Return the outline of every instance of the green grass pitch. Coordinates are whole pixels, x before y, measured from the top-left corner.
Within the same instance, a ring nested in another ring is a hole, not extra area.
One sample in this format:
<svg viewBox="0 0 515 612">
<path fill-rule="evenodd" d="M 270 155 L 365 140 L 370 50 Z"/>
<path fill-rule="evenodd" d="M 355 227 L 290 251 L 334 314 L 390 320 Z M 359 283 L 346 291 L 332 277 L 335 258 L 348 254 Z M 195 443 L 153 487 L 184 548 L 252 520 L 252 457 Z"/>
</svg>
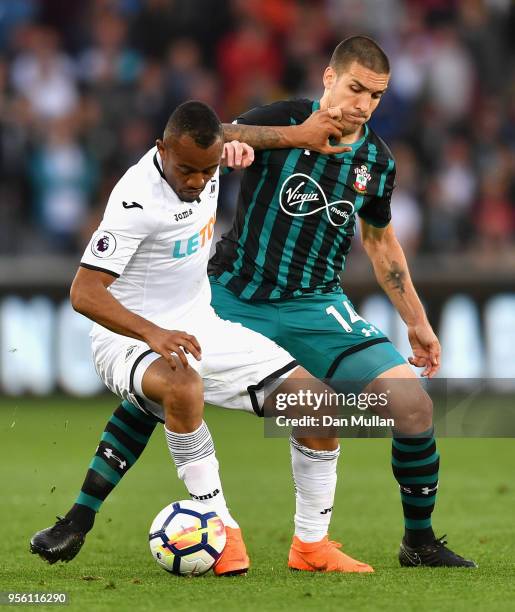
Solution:
<svg viewBox="0 0 515 612">
<path fill-rule="evenodd" d="M 317 575 L 291 572 L 285 567 L 291 535 L 294 504 L 287 439 L 264 439 L 262 422 L 249 415 L 208 408 L 206 418 L 215 439 L 226 496 L 244 534 L 253 565 L 247 578 L 217 578 L 212 574 L 192 580 L 170 576 L 155 564 L 148 549 L 147 532 L 154 515 L 168 503 L 187 497 L 182 484 L 177 479 L 160 426 L 140 460 L 105 503 L 80 555 L 71 563 L 49 566 L 27 552 L 31 533 L 53 523 L 56 514 L 65 512 L 75 497 L 105 421 L 118 401 L 107 395 L 90 401 L 59 397 L 48 399 L 0 399 L 0 446 L 1 452 L 0 591 L 69 592 L 69 610 L 162 610 L 318 610 L 504 610 L 515 609 L 514 444 L 510 439 L 443 439 L 438 442 L 442 457 L 440 490 L 433 522 L 438 535 L 448 533 L 451 548 L 478 561 L 478 570 L 400 569 L 396 556 L 402 529 L 401 510 L 398 489 L 390 471 L 389 440 L 343 440 L 338 483 L 330 537 L 344 542 L 344 551 L 375 566 L 374 575 Z"/>
</svg>

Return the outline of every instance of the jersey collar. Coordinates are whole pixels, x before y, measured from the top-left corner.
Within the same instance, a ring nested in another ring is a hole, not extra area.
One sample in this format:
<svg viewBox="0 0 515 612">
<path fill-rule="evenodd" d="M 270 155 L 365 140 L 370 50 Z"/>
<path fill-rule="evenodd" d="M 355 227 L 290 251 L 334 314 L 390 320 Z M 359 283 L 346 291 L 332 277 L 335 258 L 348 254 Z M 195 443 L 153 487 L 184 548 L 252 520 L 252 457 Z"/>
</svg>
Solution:
<svg viewBox="0 0 515 612">
<path fill-rule="evenodd" d="M 156 151 L 153 157 L 153 161 L 154 165 L 156 168 L 162 179 L 166 180 L 164 173 L 158 160 L 158 151 Z"/>
<path fill-rule="evenodd" d="M 162 179 L 164 180 L 169 189 L 171 189 L 178 199 L 180 200 L 180 198 L 169 184 L 165 176 L 160 163 L 160 156 L 158 155 L 158 151 L 156 151 L 153 157 L 153 163 Z M 196 198 L 195 202 L 200 203 L 201 201 L 199 196 L 198 198 Z"/>
</svg>

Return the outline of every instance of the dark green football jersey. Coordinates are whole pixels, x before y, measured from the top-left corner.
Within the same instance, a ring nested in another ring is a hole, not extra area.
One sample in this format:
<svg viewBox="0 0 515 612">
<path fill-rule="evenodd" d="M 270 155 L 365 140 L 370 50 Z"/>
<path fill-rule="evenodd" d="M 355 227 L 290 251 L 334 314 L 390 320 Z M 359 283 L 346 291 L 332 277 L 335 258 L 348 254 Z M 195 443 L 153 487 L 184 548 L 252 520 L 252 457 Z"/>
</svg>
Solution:
<svg viewBox="0 0 515 612">
<path fill-rule="evenodd" d="M 285 299 L 306 294 L 328 293 L 339 289 L 339 274 L 343 269 L 355 230 L 357 214 L 368 223 L 378 227 L 385 227 L 391 219 L 390 203 L 395 177 L 395 163 L 389 148 L 366 124 L 363 137 L 352 145 L 352 151 L 341 154 L 325 155 L 302 149 L 280 149 L 257 152 L 255 161 L 243 174 L 236 216 L 231 230 L 223 235 L 210 262 L 209 273 L 240 298 L 251 300 L 266 300 Z M 238 118 L 237 122 L 256 125 L 292 125 L 301 123 L 320 106 L 318 101 L 292 100 L 256 108 Z"/>
</svg>

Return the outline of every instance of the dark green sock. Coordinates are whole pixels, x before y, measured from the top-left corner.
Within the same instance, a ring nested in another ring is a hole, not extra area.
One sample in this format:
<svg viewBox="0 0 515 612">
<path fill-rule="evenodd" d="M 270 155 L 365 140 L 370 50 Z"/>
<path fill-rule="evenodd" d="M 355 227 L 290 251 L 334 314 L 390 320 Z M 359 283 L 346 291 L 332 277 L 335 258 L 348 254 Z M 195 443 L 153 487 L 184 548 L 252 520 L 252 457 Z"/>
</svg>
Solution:
<svg viewBox="0 0 515 612">
<path fill-rule="evenodd" d="M 154 418 L 145 414 L 134 405 L 124 400 L 121 405 L 117 407 L 107 424 L 86 475 L 83 485 L 74 505 L 66 515 L 68 519 L 72 520 L 86 532 L 93 527 L 96 512 L 98 512 L 103 502 L 143 452 L 158 421 Z"/>
<path fill-rule="evenodd" d="M 408 544 L 415 547 L 433 541 L 435 536 L 432 528 L 431 517 L 435 504 L 438 485 L 439 455 L 436 448 L 433 428 L 416 436 L 403 437 L 402 434 L 395 433 L 392 442 L 392 467 L 394 475 L 400 487 L 405 527 L 405 538 Z"/>
</svg>

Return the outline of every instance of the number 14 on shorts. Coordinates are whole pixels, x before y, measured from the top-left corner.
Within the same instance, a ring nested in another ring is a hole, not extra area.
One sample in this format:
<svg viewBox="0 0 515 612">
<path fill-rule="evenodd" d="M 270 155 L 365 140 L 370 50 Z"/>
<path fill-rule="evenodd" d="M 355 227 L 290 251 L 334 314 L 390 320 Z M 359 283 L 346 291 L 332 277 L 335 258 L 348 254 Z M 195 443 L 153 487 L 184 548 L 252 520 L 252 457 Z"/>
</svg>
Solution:
<svg viewBox="0 0 515 612">
<path fill-rule="evenodd" d="M 379 333 L 377 329 L 363 318 L 357 314 L 352 305 L 345 299 L 342 303 L 348 315 L 351 324 L 353 325 L 361 321 L 362 321 L 365 326 L 360 330 L 358 325 L 355 330 L 339 311 L 332 305 L 326 308 L 326 313 L 331 316 L 333 316 L 346 332 L 360 331 L 365 337 L 369 337 L 375 334 L 376 335 Z"/>
</svg>

